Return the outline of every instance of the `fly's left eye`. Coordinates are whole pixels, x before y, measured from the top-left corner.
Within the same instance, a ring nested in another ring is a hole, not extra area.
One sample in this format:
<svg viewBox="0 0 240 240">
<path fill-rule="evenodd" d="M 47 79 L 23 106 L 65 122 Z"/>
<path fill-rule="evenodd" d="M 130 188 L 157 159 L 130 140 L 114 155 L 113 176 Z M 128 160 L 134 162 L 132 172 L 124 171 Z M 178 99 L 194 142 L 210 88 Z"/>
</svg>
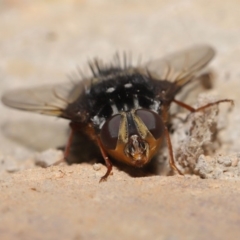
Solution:
<svg viewBox="0 0 240 240">
<path fill-rule="evenodd" d="M 143 122 L 148 129 L 150 133 L 154 136 L 155 139 L 157 139 L 161 137 L 164 131 L 164 124 L 160 116 L 154 112 L 149 110 L 144 109 L 140 109 L 135 112 L 136 114 Z"/>
<path fill-rule="evenodd" d="M 109 149 L 115 149 L 117 144 L 119 131 L 120 124 L 121 120 L 121 116 L 120 115 L 116 115 L 114 116 L 105 122 L 101 130 L 100 135 L 101 140 L 104 146 Z"/>
</svg>

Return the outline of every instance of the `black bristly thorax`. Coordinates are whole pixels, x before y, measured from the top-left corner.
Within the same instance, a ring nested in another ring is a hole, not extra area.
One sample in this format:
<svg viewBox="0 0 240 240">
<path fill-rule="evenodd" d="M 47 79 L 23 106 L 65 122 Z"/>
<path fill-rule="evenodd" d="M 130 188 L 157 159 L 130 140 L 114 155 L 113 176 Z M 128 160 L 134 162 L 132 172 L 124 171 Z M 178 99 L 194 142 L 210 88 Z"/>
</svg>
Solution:
<svg viewBox="0 0 240 240">
<path fill-rule="evenodd" d="M 92 121 L 97 128 L 100 128 L 102 123 L 107 119 L 113 115 L 123 111 L 129 111 L 136 108 L 149 108 L 154 102 L 154 91 L 153 86 L 149 78 L 137 72 L 129 72 L 125 71 L 113 72 L 109 71 L 109 75 L 101 76 L 99 77 L 99 81 L 91 86 L 89 93 L 87 95 L 88 106 L 90 110 L 90 116 Z"/>
</svg>

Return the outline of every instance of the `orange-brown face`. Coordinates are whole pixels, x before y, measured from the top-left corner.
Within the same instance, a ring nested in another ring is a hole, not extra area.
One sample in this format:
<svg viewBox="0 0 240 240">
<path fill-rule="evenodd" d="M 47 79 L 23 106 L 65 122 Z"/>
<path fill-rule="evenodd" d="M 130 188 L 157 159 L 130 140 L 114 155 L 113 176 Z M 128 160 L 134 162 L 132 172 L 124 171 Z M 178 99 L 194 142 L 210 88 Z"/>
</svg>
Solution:
<svg viewBox="0 0 240 240">
<path fill-rule="evenodd" d="M 108 154 L 117 160 L 136 167 L 141 167 L 147 164 L 157 152 L 159 148 L 161 143 L 164 130 L 164 124 L 160 116 L 156 113 L 152 111 L 144 109 L 140 109 L 136 110 L 132 110 L 131 112 L 123 112 L 120 114 L 114 115 L 112 118 L 105 122 L 101 130 L 100 137 L 102 143 L 104 147 Z"/>
</svg>

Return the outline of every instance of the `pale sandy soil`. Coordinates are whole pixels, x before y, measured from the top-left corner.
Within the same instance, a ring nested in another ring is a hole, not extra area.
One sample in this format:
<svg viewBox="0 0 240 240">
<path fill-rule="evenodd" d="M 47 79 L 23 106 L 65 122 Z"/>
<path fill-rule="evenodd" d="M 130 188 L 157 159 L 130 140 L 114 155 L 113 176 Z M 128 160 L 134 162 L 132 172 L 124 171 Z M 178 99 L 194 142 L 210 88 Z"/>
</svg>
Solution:
<svg viewBox="0 0 240 240">
<path fill-rule="evenodd" d="M 0 4 L 0 95 L 8 89 L 67 81 L 66 74 L 74 72 L 77 66 L 85 66 L 88 59 L 98 56 L 108 60 L 117 51 L 130 50 L 135 57 L 142 55 L 144 59 L 155 58 L 176 50 L 199 43 L 206 43 L 213 46 L 218 53 L 211 66 L 215 74 L 214 87 L 210 90 L 204 90 L 205 95 L 198 96 L 197 91 L 186 100 L 190 103 L 200 102 L 213 98 L 231 98 L 235 100 L 235 107 L 230 113 L 227 106 L 221 106 L 218 116 L 212 109 L 203 116 L 195 116 L 186 125 L 176 120 L 173 125 L 175 129 L 172 139 L 177 160 L 184 170 L 196 174 L 183 176 L 166 176 L 130 170 L 120 167 L 114 167 L 113 173 L 106 182 L 99 184 L 99 180 L 106 170 L 104 165 L 96 165 L 97 159 L 89 155 L 91 147 L 85 149 L 85 156 L 80 148 L 79 158 L 85 161 L 90 159 L 90 164 L 85 163 L 70 165 L 65 164 L 44 169 L 35 165 L 35 161 L 47 155 L 37 153 L 48 149 L 63 146 L 67 136 L 67 122 L 53 118 L 15 111 L 0 105 L 0 128 L 0 239 L 167 239 L 240 239 L 240 159 L 239 142 L 240 99 L 239 95 L 240 81 L 240 2 L 236 0 L 226 1 L 202 0 L 190 1 L 186 0 L 158 1 L 70 1 L 66 0 L 52 1 L 24 1 L 4 0 Z M 203 133 L 202 135 L 195 129 L 192 134 L 197 140 L 195 146 L 184 134 L 195 120 Z M 214 141 L 210 145 L 209 137 L 209 120 L 216 122 Z M 54 149 L 46 159 L 51 162 L 60 157 Z M 167 151 L 163 148 L 161 156 L 167 156 Z M 201 123 L 202 117 L 208 122 Z M 201 179 L 196 173 L 206 179 Z"/>
</svg>

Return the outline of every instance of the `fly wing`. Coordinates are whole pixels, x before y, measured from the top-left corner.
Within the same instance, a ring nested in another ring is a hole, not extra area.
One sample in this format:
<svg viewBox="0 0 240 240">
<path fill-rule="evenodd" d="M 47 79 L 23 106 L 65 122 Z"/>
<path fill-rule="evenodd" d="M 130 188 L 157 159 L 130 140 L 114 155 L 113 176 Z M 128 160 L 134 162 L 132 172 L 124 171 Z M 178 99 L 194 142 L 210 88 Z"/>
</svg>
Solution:
<svg viewBox="0 0 240 240">
<path fill-rule="evenodd" d="M 70 82 L 66 83 L 53 85 L 42 86 L 33 88 L 13 90 L 8 92 L 4 94 L 2 98 L 2 102 L 6 105 L 10 107 L 22 110 L 35 112 L 47 115 L 61 116 L 64 111 L 70 103 L 74 102 L 85 89 L 83 83 L 75 83 Z"/>
<path fill-rule="evenodd" d="M 166 80 L 177 83 L 175 85 L 181 86 L 185 84 L 192 79 L 196 77 L 200 74 L 202 69 L 209 63 L 214 56 L 215 52 L 213 48 L 209 46 L 205 45 L 198 45 L 200 46 L 195 46 L 191 48 L 171 54 L 163 58 L 148 62 L 145 67 L 150 74 L 160 80 Z"/>
</svg>

